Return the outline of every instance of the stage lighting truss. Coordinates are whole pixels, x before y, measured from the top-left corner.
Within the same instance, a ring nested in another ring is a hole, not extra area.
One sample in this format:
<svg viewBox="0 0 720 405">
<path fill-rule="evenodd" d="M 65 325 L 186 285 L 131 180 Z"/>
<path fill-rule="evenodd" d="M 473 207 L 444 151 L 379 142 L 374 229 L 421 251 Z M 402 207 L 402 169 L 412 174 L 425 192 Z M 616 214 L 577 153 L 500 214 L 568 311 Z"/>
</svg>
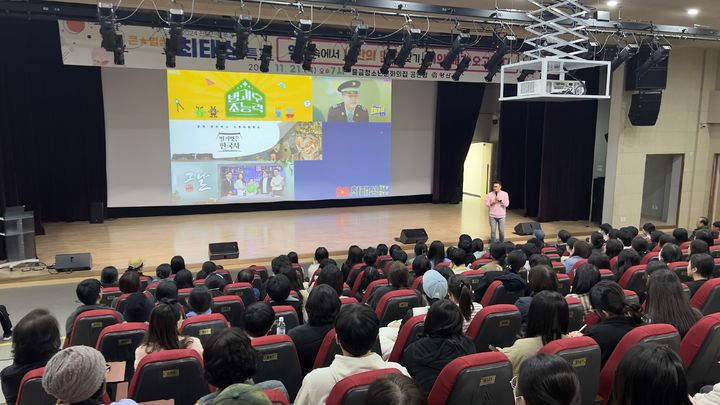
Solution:
<svg viewBox="0 0 720 405">
<path fill-rule="evenodd" d="M 420 67 L 417 71 L 418 75 L 423 77 L 426 76 L 427 69 L 431 66 L 435 59 L 436 52 L 430 50 L 426 50 L 425 54 L 423 56 Z"/>
<path fill-rule="evenodd" d="M 235 22 L 235 43 L 234 56 L 240 60 L 246 57 L 248 50 L 248 44 L 252 29 L 252 17 L 247 15 L 241 15 Z"/>
<path fill-rule="evenodd" d="M 421 35 L 421 30 L 410 26 L 406 26 L 405 31 L 403 35 L 403 43 L 395 58 L 394 63 L 397 66 L 403 68 L 410 57 L 413 49 L 416 47 Z"/>
<path fill-rule="evenodd" d="M 168 15 L 168 19 L 167 21 L 169 28 L 165 46 L 166 63 L 166 67 L 171 68 L 176 68 L 176 55 L 182 50 L 184 43 L 183 35 L 184 13 L 182 9 L 170 9 Z"/>
<path fill-rule="evenodd" d="M 263 46 L 262 51 L 260 57 L 260 65 L 259 70 L 264 73 L 269 73 L 269 65 L 272 59 L 272 45 L 267 44 Z"/>
<path fill-rule="evenodd" d="M 312 20 L 301 19 L 294 32 L 296 38 L 293 50 L 292 49 L 291 58 L 294 63 L 299 64 L 304 63 L 305 59 L 306 50 L 311 39 Z"/>
<path fill-rule="evenodd" d="M 351 39 L 350 40 L 348 49 L 344 59 L 343 72 L 350 72 L 353 66 L 357 63 L 359 55 L 368 35 L 369 29 L 368 25 L 364 24 L 361 24 L 356 27 Z"/>
<path fill-rule="evenodd" d="M 123 34 L 118 29 L 119 25 L 117 22 L 116 15 L 112 3 L 98 3 L 98 18 L 100 26 L 100 33 L 102 38 L 101 47 L 107 51 L 113 53 L 115 65 L 124 65 L 124 56 L 125 48 Z"/>
<path fill-rule="evenodd" d="M 397 49 L 388 48 L 385 52 L 383 59 L 383 64 L 379 70 L 384 75 L 388 75 L 390 67 L 394 62 L 396 58 L 397 54 Z"/>
<path fill-rule="evenodd" d="M 452 46 L 448 53 L 440 64 L 441 67 L 445 70 L 450 70 L 453 64 L 458 57 L 460 55 L 464 52 L 466 48 L 471 42 L 471 38 L 469 30 L 464 30 L 458 34 L 453 41 Z"/>
</svg>

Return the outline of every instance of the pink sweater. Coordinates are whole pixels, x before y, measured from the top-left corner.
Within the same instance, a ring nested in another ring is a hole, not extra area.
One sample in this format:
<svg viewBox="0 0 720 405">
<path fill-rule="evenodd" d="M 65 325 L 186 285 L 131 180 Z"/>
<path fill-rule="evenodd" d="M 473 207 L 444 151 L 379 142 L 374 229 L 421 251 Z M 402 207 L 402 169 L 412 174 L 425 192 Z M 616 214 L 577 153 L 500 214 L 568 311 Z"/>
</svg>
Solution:
<svg viewBox="0 0 720 405">
<path fill-rule="evenodd" d="M 506 209 L 509 205 L 509 197 L 507 192 L 501 190 L 499 193 L 491 192 L 486 196 L 486 206 L 489 207 L 489 216 L 495 218 L 504 218 L 506 215 Z M 501 199 L 501 203 L 492 204 L 498 197 Z"/>
</svg>

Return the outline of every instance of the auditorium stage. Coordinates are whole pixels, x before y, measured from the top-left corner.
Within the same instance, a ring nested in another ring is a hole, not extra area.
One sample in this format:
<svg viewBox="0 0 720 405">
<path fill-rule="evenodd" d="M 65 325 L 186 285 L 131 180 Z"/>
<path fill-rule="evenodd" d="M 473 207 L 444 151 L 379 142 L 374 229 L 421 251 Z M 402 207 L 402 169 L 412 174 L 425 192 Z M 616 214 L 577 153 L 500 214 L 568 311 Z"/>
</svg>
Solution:
<svg viewBox="0 0 720 405">
<path fill-rule="evenodd" d="M 31 281 L 40 281 L 96 276 L 104 266 L 115 265 L 122 271 L 131 257 L 143 257 L 147 273 L 152 275 L 157 264 L 169 261 L 173 255 L 182 255 L 191 270 L 196 270 L 208 257 L 208 243 L 231 241 L 237 241 L 241 259 L 218 261 L 228 269 L 250 264 L 269 264 L 271 258 L 292 250 L 298 252 L 302 262 L 311 262 L 314 250 L 319 246 L 325 246 L 334 258 L 344 258 L 348 247 L 354 243 L 362 247 L 375 246 L 379 243 L 393 244 L 403 228 L 426 228 L 430 241 L 438 239 L 449 245 L 457 243 L 458 236 L 463 233 L 489 240 L 487 209 L 479 198 L 466 196 L 462 204 L 419 204 L 254 212 L 115 219 L 98 225 L 82 222 L 45 224 L 46 235 L 37 237 L 37 250 L 40 260 L 47 264 L 53 264 L 55 254 L 91 252 L 93 260 L 93 270 L 53 276 L 46 271 L 11 271 L 6 268 L 0 269 L 0 284 Z M 562 221 L 542 224 L 548 241 L 554 240 L 558 230 L 565 229 L 576 235 L 587 235 L 595 229 L 587 227 L 587 221 Z M 506 226 L 506 238 L 515 241 L 525 241 L 530 237 L 511 234 L 515 224 L 529 220 L 512 211 L 508 215 Z M 412 245 L 405 245 L 405 249 L 412 252 Z"/>
</svg>

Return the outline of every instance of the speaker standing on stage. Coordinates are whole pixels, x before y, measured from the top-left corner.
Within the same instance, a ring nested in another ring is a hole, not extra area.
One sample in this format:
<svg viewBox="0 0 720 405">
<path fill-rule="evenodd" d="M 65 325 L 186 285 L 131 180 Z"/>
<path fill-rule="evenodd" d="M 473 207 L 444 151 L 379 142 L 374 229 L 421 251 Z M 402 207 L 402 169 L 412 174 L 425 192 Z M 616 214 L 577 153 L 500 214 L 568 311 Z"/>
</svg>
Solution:
<svg viewBox="0 0 720 405">
<path fill-rule="evenodd" d="M 489 209 L 489 213 L 490 233 L 491 243 L 497 242 L 496 235 L 496 225 L 499 235 L 499 241 L 504 243 L 504 230 L 506 214 L 506 209 L 509 205 L 509 197 L 507 192 L 501 190 L 502 185 L 498 180 L 493 183 L 493 191 L 486 196 L 486 205 Z"/>
</svg>

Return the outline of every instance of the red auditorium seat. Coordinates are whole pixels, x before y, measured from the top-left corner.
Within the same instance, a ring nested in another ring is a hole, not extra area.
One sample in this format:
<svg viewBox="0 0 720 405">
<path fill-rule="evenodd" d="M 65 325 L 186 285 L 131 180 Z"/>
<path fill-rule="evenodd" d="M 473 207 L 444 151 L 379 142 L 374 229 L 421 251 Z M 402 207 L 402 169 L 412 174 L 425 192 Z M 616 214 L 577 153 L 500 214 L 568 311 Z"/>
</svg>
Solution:
<svg viewBox="0 0 720 405">
<path fill-rule="evenodd" d="M 184 288 L 178 290 L 178 300 L 181 302 L 187 303 L 187 301 L 189 297 L 193 290 L 193 288 Z"/>
<path fill-rule="evenodd" d="M 252 271 L 255 274 L 259 275 L 262 281 L 266 281 L 269 277 L 267 268 L 264 266 L 252 265 L 247 268 L 247 269 Z"/>
<path fill-rule="evenodd" d="M 42 385 L 42 377 L 44 372 L 44 368 L 38 368 L 28 371 L 23 377 L 19 386 L 15 404 L 18 405 L 55 405 L 59 401 L 47 393 Z"/>
<path fill-rule="evenodd" d="M 714 267 L 713 272 L 711 278 L 716 278 L 720 277 L 720 258 L 713 259 L 714 261 Z"/>
<path fill-rule="evenodd" d="M 613 281 L 617 281 L 615 275 L 611 270 L 607 269 L 601 269 L 599 270 L 600 272 L 601 280 Z"/>
<path fill-rule="evenodd" d="M 336 340 L 336 333 L 335 329 L 331 329 L 326 334 L 321 344 L 313 364 L 313 369 L 327 367 L 331 364 L 334 359 L 336 354 L 342 354 L 341 349 Z M 378 337 L 371 350 L 379 355 L 383 355 Z"/>
<path fill-rule="evenodd" d="M 709 251 L 710 255 L 714 258 L 720 258 L 720 245 L 714 245 L 709 247 Z"/>
<path fill-rule="evenodd" d="M 565 268 L 563 264 L 561 262 L 557 261 L 552 261 L 554 262 L 551 262 L 553 270 L 558 274 L 565 273 Z"/>
<path fill-rule="evenodd" d="M 651 252 L 653 251 L 646 253 L 642 258 L 640 263 L 641 265 L 645 265 L 649 263 L 652 259 L 657 259 L 658 257 L 658 253 L 656 252 Z"/>
<path fill-rule="evenodd" d="M 422 291 L 422 281 L 423 277 L 422 275 L 415 278 L 412 283 L 411 288 L 417 291 Z"/>
<path fill-rule="evenodd" d="M 193 280 L 193 286 L 204 285 L 205 283 L 205 279 L 195 279 L 197 280 Z"/>
<path fill-rule="evenodd" d="M 703 315 L 707 315 L 720 312 L 720 278 L 712 278 L 705 282 L 692 297 L 690 301 L 691 305 L 701 311 Z"/>
<path fill-rule="evenodd" d="M 720 238 L 716 238 L 718 239 L 714 239 L 714 245 L 720 245 Z"/>
<path fill-rule="evenodd" d="M 639 297 L 637 293 L 635 291 L 629 290 L 623 290 L 626 299 L 629 304 L 640 305 Z"/>
<path fill-rule="evenodd" d="M 352 290 L 352 295 L 354 296 L 359 288 L 359 284 L 358 280 L 362 278 L 364 263 L 358 263 L 360 264 L 353 265 L 350 270 L 348 274 L 347 280 L 353 279 L 353 285 L 351 286 Z"/>
<path fill-rule="evenodd" d="M 106 287 L 102 289 L 102 296 L 99 304 L 109 307 L 113 306 L 112 305 L 114 300 L 119 297 L 123 294 L 118 287 Z"/>
<path fill-rule="evenodd" d="M 520 313 L 516 306 L 507 304 L 501 304 L 484 307 L 474 316 L 467 330 L 466 334 L 471 341 L 473 341 L 478 352 L 485 352 L 490 351 L 489 344 L 498 347 L 509 347 L 514 343 L 521 328 L 522 318 Z"/>
<path fill-rule="evenodd" d="M 341 380 L 334 385 L 327 398 L 325 404 L 328 405 L 365 405 L 365 400 L 369 385 L 377 379 L 385 375 L 392 374 L 401 374 L 400 370 L 393 368 L 387 368 L 362 372 L 352 375 Z"/>
<path fill-rule="evenodd" d="M 272 308 L 275 314 L 276 321 L 272 328 L 271 333 L 274 334 L 276 333 L 276 328 L 277 322 L 281 316 L 286 324 L 286 333 L 290 331 L 291 329 L 300 325 L 298 317 L 297 312 L 292 306 L 286 305 L 279 305 L 277 306 L 273 306 Z"/>
<path fill-rule="evenodd" d="M 557 283 L 557 291 L 561 293 L 564 296 L 570 294 L 572 281 L 572 277 L 566 274 L 560 273 L 556 273 Z"/>
<path fill-rule="evenodd" d="M 475 290 L 484 276 L 484 270 L 467 270 L 462 272 L 460 276 L 470 284 L 471 290 Z"/>
<path fill-rule="evenodd" d="M 692 241 L 688 241 L 681 243 L 679 246 L 680 249 L 688 249 Z"/>
<path fill-rule="evenodd" d="M 681 288 L 683 292 L 683 293 L 687 298 L 689 301 L 691 298 L 691 292 L 689 288 L 685 283 L 681 283 Z"/>
<path fill-rule="evenodd" d="M 179 329 L 179 334 L 186 336 L 192 336 L 198 338 L 203 346 L 211 334 L 220 330 L 228 327 L 229 325 L 224 315 L 217 313 L 210 313 L 212 314 L 198 315 L 185 319 L 182 323 Z"/>
<path fill-rule="evenodd" d="M 366 289 L 361 301 L 361 303 L 367 303 L 375 288 L 381 285 L 388 285 L 389 283 L 387 279 L 379 279 L 381 280 L 376 280 L 370 283 Z"/>
<path fill-rule="evenodd" d="M 507 292 L 503 284 L 499 279 L 490 284 L 483 296 L 480 303 L 483 307 L 498 304 L 514 304 L 524 293 L 524 291 Z"/>
<path fill-rule="evenodd" d="M 443 262 L 441 263 L 437 263 L 435 266 L 435 270 L 438 270 L 439 267 L 443 267 L 444 266 L 450 268 L 452 263 L 450 262 Z"/>
<path fill-rule="evenodd" d="M 74 322 L 71 335 L 66 338 L 64 347 L 80 345 L 95 347 L 99 336 L 105 327 L 123 322 L 122 315 L 116 311 L 110 309 L 104 310 L 92 310 L 84 312 L 77 316 Z"/>
<path fill-rule="evenodd" d="M 610 259 L 610 266 L 612 271 L 616 271 L 617 270 L 617 266 L 618 256 L 616 256 Z"/>
<path fill-rule="evenodd" d="M 641 293 L 645 291 L 647 278 L 646 273 L 646 265 L 637 265 L 629 268 L 624 272 L 618 283 L 623 289 L 633 290 L 637 293 Z"/>
<path fill-rule="evenodd" d="M 681 282 L 693 281 L 691 280 L 693 279 L 687 276 L 687 268 L 690 262 L 684 261 L 677 262 L 673 262 L 668 264 L 668 269 L 675 272 L 679 278 Z"/>
<path fill-rule="evenodd" d="M 257 301 L 254 290 L 252 284 L 245 282 L 239 283 L 233 283 L 226 285 L 223 291 L 225 295 L 235 295 L 239 296 L 242 300 L 245 307 Z"/>
<path fill-rule="evenodd" d="M 598 391 L 601 363 L 601 353 L 600 348 L 592 338 L 584 336 L 555 340 L 540 348 L 539 353 L 546 353 L 559 355 L 565 359 L 571 365 L 578 375 L 580 382 L 582 397 L 581 404 L 594 404 L 595 399 Z"/>
<path fill-rule="evenodd" d="M 561 256 L 556 253 L 545 253 L 544 255 L 549 259 L 552 261 L 559 261 L 561 260 Z"/>
<path fill-rule="evenodd" d="M 419 335 L 423 333 L 426 314 L 421 314 L 411 318 L 402 325 L 400 329 L 396 340 L 388 360 L 394 362 L 404 365 L 403 353 L 408 346 L 417 340 Z"/>
<path fill-rule="evenodd" d="M 382 255 L 384 256 L 379 256 L 376 261 L 376 266 L 374 267 L 378 268 L 383 269 L 386 263 L 391 262 L 393 261 L 391 256 L 389 255 Z"/>
<path fill-rule="evenodd" d="M 474 270 L 478 269 L 484 265 L 492 262 L 492 259 L 482 259 L 482 258 L 474 261 L 470 264 L 469 268 Z"/>
<path fill-rule="evenodd" d="M 284 384 L 290 397 L 290 403 L 294 400 L 300 388 L 303 376 L 296 349 L 292 340 L 288 335 L 272 335 L 256 338 L 251 341 L 252 345 L 259 353 L 259 359 L 257 371 L 253 379 L 256 383 L 271 380 L 279 380 Z"/>
<path fill-rule="evenodd" d="M 176 405 L 194 405 L 199 398 L 209 393 L 209 387 L 205 380 L 202 357 L 193 349 L 174 349 L 149 354 L 141 359 L 130 384 L 128 393 L 130 398 L 139 403 L 167 399 L 174 399 Z"/>
<path fill-rule="evenodd" d="M 154 296 L 155 296 L 156 290 L 160 283 L 159 281 L 155 282 L 150 283 L 146 289 L 146 292 L 148 292 Z"/>
<path fill-rule="evenodd" d="M 440 373 L 428 396 L 428 405 L 456 405 L 481 404 L 514 404 L 514 396 L 510 381 L 513 376 L 512 365 L 504 354 L 497 352 L 479 353 L 460 357 L 447 364 Z"/>
<path fill-rule="evenodd" d="M 243 325 L 244 304 L 240 297 L 233 295 L 226 295 L 222 296 L 213 297 L 212 302 L 212 312 L 222 314 L 230 325 L 234 327 L 242 327 Z"/>
<path fill-rule="evenodd" d="M 677 352 L 679 351 L 680 337 L 677 331 L 673 326 L 666 324 L 651 324 L 639 326 L 626 334 L 618 344 L 602 369 L 600 375 L 599 395 L 603 398 L 603 402 L 606 403 L 611 392 L 615 371 L 620 362 L 628 350 L 633 346 L 639 343 L 650 342 L 666 345 Z"/>
<path fill-rule="evenodd" d="M 588 259 L 580 259 L 573 265 L 571 269 L 571 273 L 574 273 L 575 270 L 584 264 L 588 263 Z"/>
<path fill-rule="evenodd" d="M 130 381 L 134 372 L 135 351 L 142 343 L 146 336 L 148 328 L 147 324 L 143 322 L 133 322 L 111 325 L 103 329 L 98 337 L 96 349 L 102 353 L 106 361 L 111 362 L 121 362 L 126 362 L 125 381 Z"/>
<path fill-rule="evenodd" d="M 392 291 L 382 296 L 375 309 L 376 314 L 380 322 L 381 327 L 387 326 L 391 322 L 395 320 L 401 319 L 406 315 L 408 310 L 415 307 L 420 306 L 420 299 L 414 290 L 395 290 L 397 291 Z"/>
<path fill-rule="evenodd" d="M 226 284 L 230 284 L 233 282 L 231 274 L 229 270 L 223 269 L 216 269 L 215 273 L 222 276 L 226 283 Z"/>
<path fill-rule="evenodd" d="M 566 301 L 568 305 L 569 313 L 569 318 L 568 331 L 576 331 L 580 329 L 584 325 L 585 321 L 585 312 L 583 307 L 578 298 L 572 297 L 565 297 Z"/>
<path fill-rule="evenodd" d="M 289 405 L 289 402 L 284 393 L 278 390 L 274 389 L 270 389 L 268 390 L 264 390 L 264 392 L 268 397 L 272 405 Z"/>
<path fill-rule="evenodd" d="M 547 246 L 540 249 L 542 254 L 550 253 L 557 254 L 558 251 L 556 247 L 552 246 Z"/>
<path fill-rule="evenodd" d="M 680 355 L 685 365 L 688 384 L 688 390 L 690 395 L 696 394 L 700 388 L 706 385 L 713 385 L 720 381 L 720 366 L 718 363 L 720 360 L 720 313 L 706 316 L 695 324 L 688 332 L 682 340 L 680 344 Z"/>
<path fill-rule="evenodd" d="M 356 298 L 352 297 L 341 296 L 340 298 L 341 306 L 346 305 L 353 304 L 357 304 L 358 302 Z"/>
<path fill-rule="evenodd" d="M 360 288 L 364 274 L 364 270 L 357 270 L 353 285 L 351 288 L 351 295 L 355 297 L 359 293 L 360 289 Z M 349 281 L 350 277 L 348 277 Z M 352 269 L 351 272 L 352 274 Z"/>
</svg>

